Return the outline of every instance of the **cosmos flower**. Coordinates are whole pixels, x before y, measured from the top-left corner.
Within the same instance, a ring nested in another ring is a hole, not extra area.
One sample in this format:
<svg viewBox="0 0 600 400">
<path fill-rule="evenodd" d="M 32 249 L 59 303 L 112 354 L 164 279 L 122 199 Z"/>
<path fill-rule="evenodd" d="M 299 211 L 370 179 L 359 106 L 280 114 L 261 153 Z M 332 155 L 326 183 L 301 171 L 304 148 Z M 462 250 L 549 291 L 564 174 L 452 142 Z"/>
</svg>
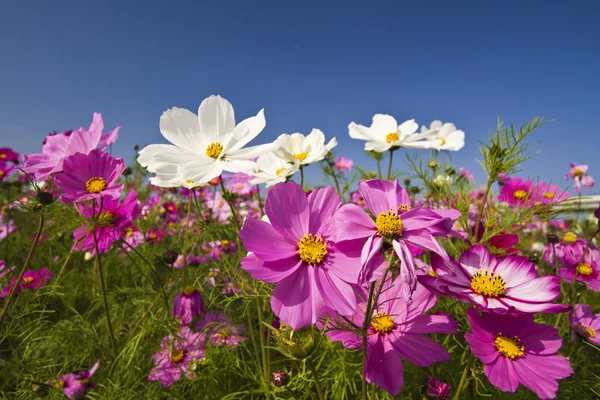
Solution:
<svg viewBox="0 0 600 400">
<path fill-rule="evenodd" d="M 139 229 L 134 226 L 130 226 L 126 228 L 125 227 L 122 238 L 129 246 L 124 246 L 125 251 L 129 252 L 131 250 L 130 246 L 134 248 L 140 244 L 144 243 L 144 235 L 139 230 Z"/>
<path fill-rule="evenodd" d="M 564 234 L 559 243 L 553 245 L 549 243 L 545 247 L 543 255 L 543 260 L 550 265 L 555 266 L 557 261 L 561 265 L 567 265 L 571 267 L 576 267 L 580 261 L 586 248 L 588 248 L 587 241 L 583 239 L 578 238 L 576 234 L 570 231 L 569 231 Z M 595 249 L 595 247 L 592 243 L 589 247 L 591 249 Z"/>
<path fill-rule="evenodd" d="M 0 149 L 0 161 L 5 162 L 9 162 L 18 163 L 19 159 L 19 154 L 14 151 L 11 148 L 5 147 L 1 148 Z"/>
<path fill-rule="evenodd" d="M 198 365 L 204 358 L 205 353 L 204 346 L 204 335 L 192 332 L 189 327 L 183 326 L 180 331 L 173 335 L 169 335 L 163 338 L 161 342 L 161 348 L 152 358 L 155 365 L 147 378 L 151 381 L 159 380 L 163 387 L 168 387 L 180 379 L 182 375 L 189 379 L 193 379 L 196 375 L 195 371 Z"/>
<path fill-rule="evenodd" d="M 374 151 L 380 153 L 395 148 L 403 147 L 408 148 L 430 148 L 433 143 L 426 140 L 429 136 L 431 132 L 417 133 L 418 125 L 413 119 L 403 122 L 400 126 L 392 116 L 384 114 L 376 114 L 373 118 L 372 125 L 368 127 L 351 122 L 348 127 L 350 137 L 354 139 L 365 140 L 366 142 L 364 148 L 365 151 Z"/>
<path fill-rule="evenodd" d="M 484 365 L 484 372 L 491 384 L 506 392 L 515 392 L 520 383 L 534 392 L 542 399 L 554 398 L 559 387 L 557 380 L 565 378 L 574 373 L 569 362 L 565 357 L 556 354 L 562 344 L 562 340 L 556 329 L 546 325 L 534 323 L 534 315 L 526 315 L 499 314 L 491 312 L 487 312 L 480 316 L 474 308 L 470 308 L 467 314 L 472 333 L 465 333 L 465 339 L 469 344 L 472 352 Z"/>
<path fill-rule="evenodd" d="M 173 215 L 178 215 L 179 213 L 179 211 L 176 203 L 174 202 L 166 202 L 162 204 L 162 209 L 164 209 L 166 214 Z"/>
<path fill-rule="evenodd" d="M 22 280 L 18 285 L 17 278 L 10 278 L 10 286 L 5 286 L 0 293 L 0 298 L 8 296 L 10 292 L 11 288 L 17 286 L 16 293 L 18 293 L 25 289 L 35 290 L 46 285 L 47 281 L 53 277 L 54 273 L 49 271 L 48 268 L 43 268 L 38 271 L 33 270 L 29 270 L 24 273 Z"/>
<path fill-rule="evenodd" d="M 461 176 L 469 182 L 472 182 L 474 179 L 474 177 L 472 173 L 466 169 L 461 167 L 459 170 L 460 174 L 458 175 Z"/>
<path fill-rule="evenodd" d="M 535 201 L 541 203 L 545 205 L 559 203 L 569 198 L 569 193 L 561 189 L 559 185 L 555 184 L 550 184 L 550 185 L 545 182 L 540 182 L 534 187 L 533 191 L 536 197 Z"/>
<path fill-rule="evenodd" d="M 583 283 L 590 289 L 597 292 L 600 292 L 600 250 L 591 247 L 585 254 L 582 259 L 568 261 L 575 261 L 570 263 L 565 262 L 560 270 L 560 275 L 566 282 L 573 282 L 574 279 Z"/>
<path fill-rule="evenodd" d="M 96 149 L 91 151 L 89 154 L 77 153 L 64 159 L 63 168 L 63 173 L 56 175 L 54 181 L 63 192 L 60 199 L 65 202 L 79 202 L 87 200 L 105 198 L 110 197 L 118 199 L 123 185 L 117 183 L 125 167 L 123 160 L 114 158 L 109 154 Z"/>
<path fill-rule="evenodd" d="M 252 176 L 244 173 L 236 173 L 227 180 L 225 186 L 228 190 L 240 196 L 248 196 L 256 192 L 255 186 L 252 182 Z"/>
<path fill-rule="evenodd" d="M 145 237 L 146 241 L 147 242 L 152 243 L 156 243 L 160 242 L 165 238 L 165 234 L 161 229 L 157 228 L 150 228 L 147 232 Z"/>
<path fill-rule="evenodd" d="M 98 249 L 101 254 L 105 253 L 111 249 L 113 244 L 122 238 L 126 240 L 134 234 L 132 224 L 139 214 L 137 194 L 131 189 L 121 204 L 119 204 L 119 199 L 107 196 L 102 199 L 102 211 L 97 204 L 95 211 L 93 205 L 88 205 L 80 206 L 80 213 L 85 217 L 91 219 L 95 213 L 101 212 L 96 216 L 97 220 L 95 232 L 98 243 Z M 92 255 L 95 255 L 94 235 L 89 225 L 84 225 L 76 229 L 73 234 L 75 244 L 74 249 L 79 250 L 90 250 Z"/>
<path fill-rule="evenodd" d="M 336 160 L 334 167 L 339 171 L 348 171 L 352 170 L 353 166 L 353 160 L 349 159 L 345 157 L 337 157 Z"/>
<path fill-rule="evenodd" d="M 582 186 L 587 189 L 591 189 L 595 183 L 594 179 L 589 175 L 587 173 L 588 165 L 580 165 L 575 163 L 571 163 L 569 172 L 565 175 L 565 179 L 568 180 L 572 178 L 574 181 L 574 188 L 576 193 L 580 193 Z"/>
<path fill-rule="evenodd" d="M 570 314 L 570 322 L 574 332 L 593 344 L 600 345 L 600 314 L 593 314 L 592 309 L 588 304 L 576 304 L 573 310 Z"/>
<path fill-rule="evenodd" d="M 362 266 L 360 282 L 370 282 L 380 278 L 385 270 L 380 262 L 372 263 L 373 258 L 379 255 L 385 241 L 390 242 L 401 261 L 401 273 L 404 283 L 403 287 L 406 291 L 403 295 L 406 300 L 410 299 L 411 290 L 416 287 L 416 279 L 413 258 L 407 245 L 410 244 L 418 248 L 431 251 L 447 257 L 446 252 L 433 236 L 447 236 L 451 234 L 453 221 L 461 215 L 458 211 L 448 210 L 431 210 L 420 207 L 412 209 L 409 194 L 395 181 L 368 180 L 360 182 L 359 190 L 369 209 L 375 217 L 375 221 L 363 210 L 352 204 L 347 204 L 338 211 L 333 218 L 334 222 L 330 226 L 335 226 L 334 239 L 340 241 L 363 239 L 361 259 Z"/>
<path fill-rule="evenodd" d="M 241 335 L 246 328 L 242 325 L 234 325 L 224 313 L 216 314 L 208 311 L 205 315 L 204 319 L 198 322 L 196 329 L 204 333 L 207 337 L 207 343 L 216 346 L 224 346 L 230 349 L 237 347 L 242 342 L 247 339 Z"/>
<path fill-rule="evenodd" d="M 240 233 L 240 237 L 245 248 L 250 253 L 242 261 L 242 267 L 256 279 L 269 283 L 277 283 L 271 298 L 271 306 L 276 316 L 296 330 L 315 323 L 325 305 L 343 315 L 352 315 L 356 307 L 356 297 L 354 290 L 360 270 L 360 244 L 353 242 L 341 246 L 324 231 L 335 232 L 335 227 L 326 227 L 341 205 L 341 199 L 332 187 L 313 190 L 307 197 L 301 186 L 293 182 L 276 184 L 268 193 L 265 206 L 266 214 L 270 223 L 259 220 L 247 219 Z M 384 263 L 382 255 L 377 262 Z"/>
<path fill-rule="evenodd" d="M 314 163 L 322 160 L 331 149 L 337 145 L 337 140 L 334 138 L 329 141 L 329 143 L 325 144 L 325 137 L 322 131 L 318 129 L 314 129 L 306 136 L 300 133 L 286 134 L 280 135 L 275 143 L 275 147 L 274 154 L 288 163 L 296 165 L 300 167 Z"/>
<path fill-rule="evenodd" d="M 266 123 L 262 109 L 256 116 L 244 120 L 236 125 L 233 107 L 228 101 L 219 96 L 209 96 L 200 105 L 197 116 L 189 110 L 178 108 L 173 108 L 164 112 L 160 119 L 160 129 L 162 134 L 171 144 L 153 144 L 145 147 L 139 154 L 138 162 L 156 175 L 149 179 L 156 186 L 169 187 L 182 186 L 191 187 L 203 185 L 220 176 L 223 171 L 236 172 L 248 172 L 256 168 L 252 159 L 272 149 L 272 144 L 243 148 L 264 129 Z"/>
<path fill-rule="evenodd" d="M 62 389 L 65 396 L 70 399 L 80 399 L 84 397 L 88 389 L 92 389 L 96 387 L 91 381 L 91 376 L 95 373 L 99 366 L 99 362 L 96 362 L 90 370 L 80 371 L 76 373 L 72 373 L 63 375 L 57 381 L 53 382 L 53 386 L 58 389 Z"/>
<path fill-rule="evenodd" d="M 431 253 L 431 265 L 437 277 L 423 275 L 418 277 L 419 282 L 435 293 L 459 299 L 459 300 L 477 305 L 481 309 L 508 311 L 514 310 L 525 313 L 534 313 L 539 312 L 554 313 L 568 311 L 569 307 L 565 305 L 552 303 L 560 294 L 560 279 L 553 275 L 537 276 L 535 265 L 528 261 L 527 257 L 512 255 L 501 258 L 497 258 L 491 255 L 488 249 L 482 245 L 475 245 L 462 254 L 458 262 L 450 258 L 446 260 L 435 254 Z"/>
<path fill-rule="evenodd" d="M 14 165 L 4 161 L 0 160 L 0 182 L 4 179 L 8 178 L 9 175 L 14 171 L 15 167 Z"/>
<path fill-rule="evenodd" d="M 286 182 L 288 178 L 298 171 L 298 164 L 294 163 L 289 163 L 279 157 L 273 153 L 270 152 L 260 156 L 257 161 L 257 171 L 248 173 L 255 178 L 250 183 L 255 184 L 265 183 L 267 188 L 279 183 Z"/>
<path fill-rule="evenodd" d="M 402 282 L 399 277 L 393 283 L 390 279 L 385 283 L 378 302 L 379 306 L 375 308 L 367 333 L 367 357 L 363 371 L 367 382 L 376 384 L 394 396 L 398 395 L 403 385 L 403 366 L 400 357 L 413 364 L 423 367 L 429 367 L 435 362 L 441 362 L 450 360 L 450 354 L 443 346 L 425 335 L 435 333 L 456 334 L 458 322 L 442 314 L 424 314 L 436 304 L 437 297 L 421 285 L 417 285 L 410 302 L 402 301 L 401 296 L 404 291 Z M 354 332 L 346 330 L 328 330 L 327 335 L 334 341 L 340 341 L 346 348 L 362 350 L 362 337 Z M 363 324 L 366 305 L 364 300 L 357 306 L 357 311 L 352 317 L 353 322 L 359 326 Z M 366 294 L 360 297 L 366 298 Z"/>
<path fill-rule="evenodd" d="M 534 200 L 536 195 L 534 189 L 533 183 L 530 179 L 526 181 L 516 177 L 512 177 L 506 182 L 503 185 L 498 196 L 498 200 L 509 204 L 513 206 L 519 206 L 521 207 L 529 205 Z"/>
<path fill-rule="evenodd" d="M 427 134 L 427 140 L 430 144 L 429 147 L 439 151 L 445 150 L 452 151 L 457 151 L 464 147 L 465 143 L 465 134 L 462 130 L 458 130 L 454 124 L 450 123 L 443 123 L 439 120 L 435 120 L 430 124 L 430 128 L 428 130 L 424 125 L 421 129 L 422 134 Z"/>
<path fill-rule="evenodd" d="M 194 316 L 200 318 L 204 311 L 204 303 L 201 294 L 193 286 L 189 286 L 176 296 L 173 302 L 173 317 L 180 320 L 181 325 L 187 325 L 193 320 Z"/>
<path fill-rule="evenodd" d="M 94 113 L 92 123 L 88 129 L 83 128 L 73 131 L 68 135 L 64 134 L 49 135 L 46 139 L 42 149 L 42 153 L 34 154 L 27 156 L 23 156 L 24 164 L 24 171 L 35 176 L 35 179 L 40 181 L 46 179 L 49 175 L 63 171 L 63 164 L 65 159 L 77 153 L 88 154 L 94 149 L 104 150 L 110 144 L 117 140 L 120 127 L 115 128 L 114 130 L 103 135 L 102 132 L 104 126 L 101 114 Z"/>
</svg>

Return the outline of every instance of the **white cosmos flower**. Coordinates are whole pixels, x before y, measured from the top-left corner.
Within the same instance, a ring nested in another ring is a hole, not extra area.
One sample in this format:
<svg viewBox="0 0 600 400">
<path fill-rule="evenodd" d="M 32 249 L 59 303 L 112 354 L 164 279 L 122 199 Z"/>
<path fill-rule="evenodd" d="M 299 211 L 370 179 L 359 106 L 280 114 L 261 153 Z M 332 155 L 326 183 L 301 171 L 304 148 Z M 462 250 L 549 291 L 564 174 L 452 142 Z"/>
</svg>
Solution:
<svg viewBox="0 0 600 400">
<path fill-rule="evenodd" d="M 291 176 L 298 171 L 298 165 L 287 162 L 271 152 L 260 156 L 257 161 L 258 170 L 255 172 L 250 172 L 249 175 L 256 177 L 250 182 L 254 185 L 255 184 L 265 183 L 267 188 L 281 182 L 286 182 L 287 178 Z"/>
<path fill-rule="evenodd" d="M 173 108 L 164 112 L 160 119 L 160 129 L 162 134 L 171 144 L 155 144 L 147 146 L 139 153 L 138 162 L 156 175 L 149 180 L 155 185 L 164 187 L 185 186 L 190 187 L 202 185 L 219 176 L 224 171 L 235 172 L 247 172 L 255 168 L 255 163 L 250 160 L 272 149 L 273 144 L 269 144 L 243 148 L 264 129 L 266 123 L 262 109 L 255 117 L 247 118 L 236 125 L 233 107 L 227 100 L 219 96 L 210 96 L 201 103 L 197 116 L 189 110 L 178 108 Z"/>
<path fill-rule="evenodd" d="M 450 123 L 443 123 L 438 120 L 436 120 L 431 123 L 429 129 L 423 125 L 420 131 L 428 136 L 427 140 L 430 144 L 430 148 L 440 151 L 442 150 L 457 151 L 464 147 L 465 143 L 465 134 L 462 130 L 458 130 L 454 124 Z"/>
<path fill-rule="evenodd" d="M 417 133 L 418 125 L 413 119 L 406 121 L 399 125 L 392 116 L 384 114 L 376 114 L 373 118 L 372 125 L 368 127 L 351 122 L 348 127 L 350 137 L 357 139 L 366 141 L 364 149 L 367 151 L 384 152 L 393 148 L 403 147 L 408 148 L 429 148 L 430 143 L 423 140 L 428 137 L 429 132 L 425 133 Z"/>
<path fill-rule="evenodd" d="M 305 136 L 301 133 L 283 134 L 276 140 L 274 153 L 280 158 L 290 163 L 300 166 L 308 165 L 315 162 L 321 161 L 331 149 L 337 145 L 337 140 L 334 138 L 330 140 L 328 144 L 325 144 L 325 137 L 322 131 L 318 129 L 313 129 L 309 135 Z"/>
</svg>

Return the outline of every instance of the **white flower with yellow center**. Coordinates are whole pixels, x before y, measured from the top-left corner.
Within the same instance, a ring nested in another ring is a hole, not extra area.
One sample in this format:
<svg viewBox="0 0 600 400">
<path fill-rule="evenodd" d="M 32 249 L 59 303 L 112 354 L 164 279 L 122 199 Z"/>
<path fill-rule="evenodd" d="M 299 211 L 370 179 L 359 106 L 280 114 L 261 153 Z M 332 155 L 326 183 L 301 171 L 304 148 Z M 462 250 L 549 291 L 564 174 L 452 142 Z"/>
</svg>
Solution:
<svg viewBox="0 0 600 400">
<path fill-rule="evenodd" d="M 337 140 L 334 138 L 329 141 L 329 143 L 325 144 L 325 137 L 322 131 L 318 129 L 314 129 L 306 136 L 300 133 L 286 134 L 281 134 L 275 143 L 275 148 L 274 153 L 280 158 L 292 164 L 299 166 L 308 165 L 315 162 L 321 161 L 331 149 L 337 146 Z"/>
<path fill-rule="evenodd" d="M 233 107 L 228 101 L 219 96 L 210 96 L 201 103 L 197 116 L 189 110 L 178 108 L 173 108 L 164 112 L 160 119 L 160 129 L 162 134 L 171 144 L 155 144 L 147 146 L 139 153 L 138 162 L 156 175 L 150 179 L 154 185 L 166 187 L 184 186 L 189 187 L 200 186 L 221 175 L 222 171 L 236 172 L 249 172 L 257 166 L 250 160 L 272 149 L 273 144 L 269 144 L 243 148 L 264 129 L 266 123 L 262 109 L 256 116 L 245 119 L 236 125 Z"/>
<path fill-rule="evenodd" d="M 406 121 L 399 125 L 392 116 L 383 114 L 376 114 L 373 118 L 372 125 L 368 127 L 351 122 L 348 127 L 350 137 L 352 138 L 366 141 L 364 148 L 365 151 L 385 152 L 393 148 L 405 147 L 406 148 L 429 148 L 430 142 L 423 140 L 429 136 L 430 132 L 422 133 L 417 133 L 418 125 L 414 119 Z"/>
<path fill-rule="evenodd" d="M 464 147 L 465 143 L 465 134 L 462 130 L 458 130 L 454 124 L 450 123 L 442 123 L 442 121 L 436 120 L 431 123 L 429 128 L 422 126 L 421 133 L 427 135 L 427 140 L 430 144 L 430 148 L 440 151 L 442 150 L 457 151 Z"/>
<path fill-rule="evenodd" d="M 258 184 L 265 183 L 267 188 L 279 183 L 284 182 L 295 173 L 298 171 L 298 165 L 296 164 L 289 163 L 279 157 L 273 153 L 268 153 L 259 157 L 257 161 L 257 171 L 248 173 L 255 178 L 250 182 L 253 184 Z"/>
</svg>

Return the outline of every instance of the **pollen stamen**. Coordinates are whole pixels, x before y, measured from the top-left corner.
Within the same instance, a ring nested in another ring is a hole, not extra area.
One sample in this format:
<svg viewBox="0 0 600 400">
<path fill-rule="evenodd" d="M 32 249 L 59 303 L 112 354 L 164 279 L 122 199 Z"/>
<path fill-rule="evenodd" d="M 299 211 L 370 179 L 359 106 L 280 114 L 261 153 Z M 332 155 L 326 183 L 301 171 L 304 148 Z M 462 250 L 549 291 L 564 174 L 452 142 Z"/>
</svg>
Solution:
<svg viewBox="0 0 600 400">
<path fill-rule="evenodd" d="M 214 159 L 217 159 L 220 155 L 223 150 L 223 145 L 219 142 L 213 142 L 208 145 L 206 151 L 206 155 Z"/>
<path fill-rule="evenodd" d="M 520 340 L 516 335 L 511 338 L 504 336 L 499 332 L 496 337 L 494 343 L 499 353 L 507 357 L 512 360 L 520 358 L 524 355 L 525 348 L 520 344 Z"/>
<path fill-rule="evenodd" d="M 298 254 L 302 261 L 314 266 L 320 264 L 328 253 L 327 250 L 327 243 L 325 243 L 321 237 L 314 236 L 311 234 L 307 234 L 302 237 L 298 243 Z"/>
<path fill-rule="evenodd" d="M 101 177 L 92 177 L 86 181 L 85 186 L 87 192 L 93 194 L 99 193 L 100 192 L 106 188 L 107 183 L 105 179 Z"/>
<path fill-rule="evenodd" d="M 383 334 L 391 332 L 395 326 L 394 320 L 391 318 L 387 312 L 379 312 L 374 316 L 372 317 L 371 326 L 379 333 L 383 333 Z"/>
<path fill-rule="evenodd" d="M 503 296 L 507 289 L 506 284 L 502 276 L 486 271 L 483 272 L 479 271 L 471 276 L 471 288 L 477 293 L 482 295 L 486 297 L 498 297 Z"/>
</svg>

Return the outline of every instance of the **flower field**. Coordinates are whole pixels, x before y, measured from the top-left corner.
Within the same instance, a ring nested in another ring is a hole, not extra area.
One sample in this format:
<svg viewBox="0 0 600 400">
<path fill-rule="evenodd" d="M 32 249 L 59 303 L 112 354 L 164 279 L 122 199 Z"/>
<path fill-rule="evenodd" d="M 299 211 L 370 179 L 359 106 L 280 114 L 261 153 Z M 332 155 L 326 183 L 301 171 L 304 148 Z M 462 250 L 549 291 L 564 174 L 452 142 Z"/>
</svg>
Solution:
<svg viewBox="0 0 600 400">
<path fill-rule="evenodd" d="M 105 129 L 101 114 L 93 114 L 91 126 L 49 135 L 25 155 L 0 147 L 0 398 L 9 399 L 426 399 L 590 399 L 600 397 L 600 203 L 590 203 L 594 171 L 581 163 L 564 167 L 569 190 L 545 177 L 526 179 L 515 176 L 535 153 L 536 136 L 547 121 L 537 117 L 522 125 L 499 125 L 477 155 L 487 180 L 475 183 L 471 172 L 451 162 L 450 152 L 461 151 L 468 136 L 452 123 L 437 121 L 421 126 L 414 120 L 402 122 L 387 114 L 375 114 L 369 127 L 350 121 L 347 134 L 372 157 L 372 166 L 357 166 L 335 140 L 317 128 L 308 133 L 283 134 L 270 144 L 260 138 L 267 122 L 263 109 L 245 119 L 236 118 L 232 104 L 218 95 L 203 99 L 197 113 L 176 107 L 165 111 L 159 121 L 163 142 L 135 148 L 129 160 L 113 157 L 109 147 L 118 140 L 120 128 Z M 305 182 L 305 169 L 321 170 L 320 183 L 314 187 Z"/>
</svg>

